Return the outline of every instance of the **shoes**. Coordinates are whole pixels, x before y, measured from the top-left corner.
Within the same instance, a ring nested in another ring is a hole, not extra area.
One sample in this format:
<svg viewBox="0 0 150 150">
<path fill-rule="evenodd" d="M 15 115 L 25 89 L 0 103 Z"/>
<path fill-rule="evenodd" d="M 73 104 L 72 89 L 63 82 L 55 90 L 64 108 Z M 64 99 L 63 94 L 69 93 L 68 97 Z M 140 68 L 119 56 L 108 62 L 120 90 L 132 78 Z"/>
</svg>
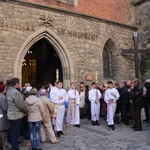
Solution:
<svg viewBox="0 0 150 150">
<path fill-rule="evenodd" d="M 93 126 L 97 124 L 96 123 L 95 121 L 92 121 L 92 124 Z"/>
<path fill-rule="evenodd" d="M 65 134 L 61 131 L 59 131 L 60 134 Z"/>
<path fill-rule="evenodd" d="M 132 131 L 142 131 L 142 129 L 135 129 Z"/>
<path fill-rule="evenodd" d="M 115 126 L 113 124 L 112 126 L 112 130 L 115 130 Z"/>
<path fill-rule="evenodd" d="M 120 126 L 125 127 L 128 125 L 123 124 Z"/>
<path fill-rule="evenodd" d="M 36 148 L 32 148 L 31 150 L 38 150 Z"/>
<path fill-rule="evenodd" d="M 96 125 L 100 125 L 98 121 L 95 122 Z"/>
<path fill-rule="evenodd" d="M 133 129 L 135 129 L 135 126 L 130 127 Z"/>
<path fill-rule="evenodd" d="M 144 122 L 148 123 L 148 121 L 150 120 L 147 119 L 143 120 Z"/>
<path fill-rule="evenodd" d="M 60 133 L 58 130 L 57 135 L 58 139 L 59 138 L 61 134 Z"/>
<path fill-rule="evenodd" d="M 76 124 L 75 126 L 79 128 L 80 126 L 80 124 Z"/>
<path fill-rule="evenodd" d="M 56 140 L 51 143 L 53 144 L 59 143 L 59 140 Z"/>
<path fill-rule="evenodd" d="M 31 144 L 30 140 L 24 140 L 23 145 L 29 147 L 31 146 Z"/>
</svg>

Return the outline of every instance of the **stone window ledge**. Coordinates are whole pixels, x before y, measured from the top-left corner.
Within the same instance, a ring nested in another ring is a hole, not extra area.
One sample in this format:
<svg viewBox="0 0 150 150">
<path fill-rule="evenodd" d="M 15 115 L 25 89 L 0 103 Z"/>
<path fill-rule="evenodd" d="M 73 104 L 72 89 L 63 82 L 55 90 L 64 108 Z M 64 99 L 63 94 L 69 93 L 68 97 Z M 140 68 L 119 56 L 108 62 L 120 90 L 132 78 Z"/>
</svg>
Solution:
<svg viewBox="0 0 150 150">
<path fill-rule="evenodd" d="M 77 6 L 78 4 L 78 0 L 57 0 L 55 1 L 62 2 L 70 4 Z"/>
</svg>

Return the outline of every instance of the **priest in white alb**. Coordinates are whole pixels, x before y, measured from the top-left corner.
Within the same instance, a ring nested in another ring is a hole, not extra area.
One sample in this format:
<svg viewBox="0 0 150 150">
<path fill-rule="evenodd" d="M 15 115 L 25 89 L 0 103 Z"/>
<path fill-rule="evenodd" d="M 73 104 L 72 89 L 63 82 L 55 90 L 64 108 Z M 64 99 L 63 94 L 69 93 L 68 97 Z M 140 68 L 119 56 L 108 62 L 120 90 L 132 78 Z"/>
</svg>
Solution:
<svg viewBox="0 0 150 150">
<path fill-rule="evenodd" d="M 62 87 L 62 82 L 60 81 L 57 82 L 57 87 L 56 89 L 51 91 L 51 102 L 54 103 L 54 112 L 52 118 L 53 116 L 53 121 L 54 129 L 57 133 L 57 135 L 59 138 L 62 133 L 63 135 L 63 127 L 62 129 L 64 117 L 65 111 L 65 107 L 64 102 L 67 101 L 67 97 L 68 99 L 67 95 L 66 90 L 65 91 Z"/>
<path fill-rule="evenodd" d="M 80 127 L 80 113 L 79 108 L 80 100 L 79 93 L 75 88 L 75 84 L 72 82 L 70 85 L 70 90 L 68 91 L 68 95 L 69 105 L 67 115 L 67 122 L 71 123 L 69 124 L 71 125 L 75 125 L 76 127 Z"/>
</svg>

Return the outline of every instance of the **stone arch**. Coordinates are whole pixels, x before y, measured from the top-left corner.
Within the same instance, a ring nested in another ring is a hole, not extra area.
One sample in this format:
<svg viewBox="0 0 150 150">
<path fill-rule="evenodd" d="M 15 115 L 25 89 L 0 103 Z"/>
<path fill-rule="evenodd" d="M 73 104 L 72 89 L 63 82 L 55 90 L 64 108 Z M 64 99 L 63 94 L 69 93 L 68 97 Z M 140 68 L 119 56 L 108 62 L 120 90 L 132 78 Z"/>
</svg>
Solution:
<svg viewBox="0 0 150 150">
<path fill-rule="evenodd" d="M 16 77 L 19 77 L 17 78 L 22 79 L 21 75 L 22 71 L 22 63 L 26 53 L 31 47 L 31 46 L 39 40 L 43 38 L 44 38 L 53 46 L 59 57 L 62 65 L 63 75 L 63 80 L 64 86 L 65 88 L 71 83 L 69 82 L 74 80 L 73 76 L 74 72 L 72 60 L 68 50 L 67 49 L 65 45 L 58 35 L 51 30 L 45 27 L 42 27 L 36 32 L 30 35 L 26 40 L 19 51 L 15 62 L 14 72 Z"/>
<path fill-rule="evenodd" d="M 118 81 L 119 79 L 120 70 L 119 65 L 119 53 L 116 46 L 114 41 L 110 38 L 105 42 L 105 44 L 103 50 L 102 57 L 103 55 L 103 71 L 104 79 L 108 80 L 109 79 L 114 79 L 112 80 Z"/>
</svg>

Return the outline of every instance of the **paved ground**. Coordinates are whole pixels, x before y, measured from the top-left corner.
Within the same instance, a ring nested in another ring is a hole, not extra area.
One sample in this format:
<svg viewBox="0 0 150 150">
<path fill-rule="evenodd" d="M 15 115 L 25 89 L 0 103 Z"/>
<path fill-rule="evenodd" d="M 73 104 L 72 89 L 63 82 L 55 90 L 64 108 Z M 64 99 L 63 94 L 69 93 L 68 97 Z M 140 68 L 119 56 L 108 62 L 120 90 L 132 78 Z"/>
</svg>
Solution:
<svg viewBox="0 0 150 150">
<path fill-rule="evenodd" d="M 119 149 L 125 150 L 127 149 L 132 150 L 136 150 L 134 149 L 141 150 L 150 150 L 150 128 L 147 124 L 143 122 L 143 131 L 134 132 L 131 126 L 123 127 L 121 125 L 116 125 L 116 130 L 114 131 L 108 129 L 106 125 L 106 121 L 103 119 L 101 119 L 100 126 L 92 126 L 90 121 L 86 119 L 82 119 L 81 122 L 81 128 L 79 128 L 71 126 L 70 131 L 66 133 L 65 124 L 64 127 L 64 135 L 59 138 L 60 143 L 56 144 L 52 144 L 48 139 L 47 142 L 42 144 L 42 149 L 45 150 L 108 150 L 106 149 L 113 150 L 121 150 Z M 30 148 L 25 147 L 20 144 L 20 150 L 29 150 Z"/>
</svg>

